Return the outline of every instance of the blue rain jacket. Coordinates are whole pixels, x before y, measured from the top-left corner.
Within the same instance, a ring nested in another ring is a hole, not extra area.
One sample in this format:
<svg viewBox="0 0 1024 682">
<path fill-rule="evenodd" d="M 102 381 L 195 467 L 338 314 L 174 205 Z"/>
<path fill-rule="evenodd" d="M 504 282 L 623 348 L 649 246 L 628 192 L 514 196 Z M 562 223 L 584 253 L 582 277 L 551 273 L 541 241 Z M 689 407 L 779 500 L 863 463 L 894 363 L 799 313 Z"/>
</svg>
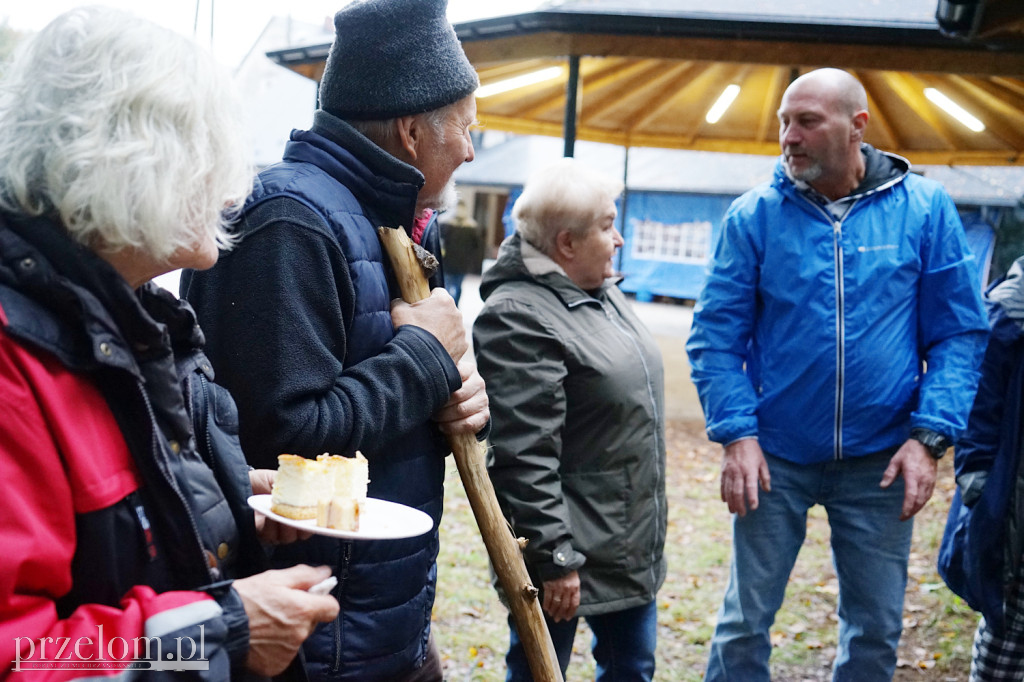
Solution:
<svg viewBox="0 0 1024 682">
<path fill-rule="evenodd" d="M 893 450 L 906 440 L 912 427 L 926 427 L 956 440 L 963 432 L 976 387 L 988 326 L 981 300 L 977 273 L 956 208 L 938 183 L 910 173 L 908 161 L 863 145 L 869 173 L 842 220 L 800 192 L 786 174 L 780 157 L 773 180 L 740 196 L 729 209 L 696 310 L 687 348 L 711 440 L 725 444 L 747 436 L 757 436 L 764 451 L 800 464 Z"/>
</svg>

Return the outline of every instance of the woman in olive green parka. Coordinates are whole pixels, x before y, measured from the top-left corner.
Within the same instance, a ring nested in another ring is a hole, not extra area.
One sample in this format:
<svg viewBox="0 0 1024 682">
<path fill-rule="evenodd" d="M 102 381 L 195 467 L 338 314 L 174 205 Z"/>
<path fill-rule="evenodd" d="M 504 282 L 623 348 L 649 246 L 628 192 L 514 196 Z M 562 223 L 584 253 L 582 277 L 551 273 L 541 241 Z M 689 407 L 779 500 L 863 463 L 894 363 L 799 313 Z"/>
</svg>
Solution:
<svg viewBox="0 0 1024 682">
<path fill-rule="evenodd" d="M 529 541 L 525 551 L 528 569 L 542 587 L 542 606 L 565 675 L 578 617 L 584 616 L 594 633 L 594 652 L 599 680 L 614 667 L 617 679 L 653 679 L 656 620 L 655 598 L 667 572 L 663 553 L 666 525 L 663 365 L 658 347 L 617 286 L 612 260 L 623 240 L 615 227 L 615 202 L 622 185 L 592 172 L 573 159 L 564 159 L 531 177 L 512 211 L 518 232 L 502 243 L 496 264 L 484 275 L 480 289 L 486 305 L 474 324 L 473 333 L 479 371 L 487 383 L 492 419 L 489 470 L 500 504 L 515 533 Z M 512 620 L 508 680 L 532 679 Z"/>
</svg>

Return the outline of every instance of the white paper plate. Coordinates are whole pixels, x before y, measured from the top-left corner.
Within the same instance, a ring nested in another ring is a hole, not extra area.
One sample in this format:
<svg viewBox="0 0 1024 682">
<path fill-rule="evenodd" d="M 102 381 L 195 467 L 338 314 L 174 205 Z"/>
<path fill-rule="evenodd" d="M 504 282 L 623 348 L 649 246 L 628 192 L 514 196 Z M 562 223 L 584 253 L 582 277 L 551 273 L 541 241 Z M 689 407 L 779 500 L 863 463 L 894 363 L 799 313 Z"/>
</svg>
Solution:
<svg viewBox="0 0 1024 682">
<path fill-rule="evenodd" d="M 314 519 L 296 520 L 281 516 L 271 511 L 271 494 L 249 496 L 248 504 L 256 511 L 279 523 L 317 534 L 338 538 L 372 540 L 398 539 L 418 536 L 428 532 L 433 528 L 433 522 L 430 516 L 423 512 L 401 504 L 374 498 L 367 498 L 360 506 L 358 531 L 339 530 L 317 526 Z"/>
</svg>

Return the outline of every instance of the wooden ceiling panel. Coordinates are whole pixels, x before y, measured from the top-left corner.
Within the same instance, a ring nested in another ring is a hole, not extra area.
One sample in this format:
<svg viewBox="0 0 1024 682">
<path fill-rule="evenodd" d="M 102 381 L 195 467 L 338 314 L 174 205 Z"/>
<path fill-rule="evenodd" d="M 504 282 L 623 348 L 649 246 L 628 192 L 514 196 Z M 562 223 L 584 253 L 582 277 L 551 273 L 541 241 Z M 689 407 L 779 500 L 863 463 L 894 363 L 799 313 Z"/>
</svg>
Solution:
<svg viewBox="0 0 1024 682">
<path fill-rule="evenodd" d="M 703 131 L 723 139 L 735 140 L 752 138 L 774 143 L 777 139 L 778 126 L 776 113 L 778 106 L 773 102 L 767 105 L 771 109 L 769 128 L 762 139 L 759 129 L 765 123 L 763 118 L 767 101 L 775 99 L 769 95 L 776 79 L 774 75 L 775 69 L 758 65 L 746 65 L 732 82 L 741 86 L 740 92 L 732 105 L 716 125 L 703 123 Z"/>
<path fill-rule="evenodd" d="M 767 79 L 762 100 L 757 131 L 754 137 L 754 142 L 763 143 L 778 140 L 779 123 L 777 113 L 781 105 L 782 95 L 789 81 L 785 69 L 773 68 L 766 68 Z"/>
<path fill-rule="evenodd" d="M 585 80 L 582 84 L 584 94 L 582 103 L 581 120 L 584 125 L 605 129 L 622 129 L 624 133 L 634 129 L 645 119 L 665 106 L 667 102 L 688 86 L 702 68 L 689 61 L 666 63 L 643 59 L 640 63 L 646 68 L 630 80 L 608 85 L 603 92 L 592 93 Z M 590 58 L 589 62 L 601 60 Z"/>
<path fill-rule="evenodd" d="M 887 71 L 880 74 L 883 87 L 879 87 L 875 94 L 876 101 L 888 98 L 885 107 L 890 113 L 890 120 L 905 150 L 926 149 L 934 149 L 948 151 L 956 149 L 955 138 L 951 123 L 959 125 L 949 119 L 925 98 L 923 92 L 924 86 L 910 74 L 903 72 Z"/>
<path fill-rule="evenodd" d="M 886 105 L 875 96 L 881 80 L 872 73 L 857 72 L 855 74 L 865 87 L 870 117 L 866 137 L 867 142 L 881 149 L 899 149 L 904 147 L 899 137 L 898 132 L 891 118 L 893 114 L 889 112 Z"/>
<path fill-rule="evenodd" d="M 983 133 L 970 133 L 990 140 L 992 150 L 1002 147 L 1024 148 L 1024 111 L 999 98 L 977 79 L 970 79 L 954 75 L 943 78 L 923 75 L 922 80 L 958 102 L 969 112 L 979 118 L 986 127 Z M 974 144 L 985 144 L 979 140 Z"/>
<path fill-rule="evenodd" d="M 810 68 L 715 62 L 639 59 L 618 60 L 586 57 L 581 60 L 579 138 L 618 144 L 765 154 L 778 154 L 776 113 L 784 90 L 792 78 Z M 946 159 L 956 159 L 956 163 L 1017 164 L 1024 149 L 1024 83 L 1016 78 L 947 76 L 894 71 L 860 70 L 853 72 L 866 87 L 871 115 L 866 141 L 905 156 L 919 163 L 941 163 Z M 523 133 L 561 135 L 565 99 L 563 78 L 519 93 L 478 100 L 479 118 L 489 127 Z M 970 111 L 979 112 L 988 127 L 984 133 L 973 133 L 924 98 L 924 87 L 936 87 Z M 741 86 L 740 94 L 718 124 L 708 124 L 703 118 L 726 85 L 735 82 Z M 482 70 L 482 83 L 491 82 L 491 70 Z"/>
</svg>

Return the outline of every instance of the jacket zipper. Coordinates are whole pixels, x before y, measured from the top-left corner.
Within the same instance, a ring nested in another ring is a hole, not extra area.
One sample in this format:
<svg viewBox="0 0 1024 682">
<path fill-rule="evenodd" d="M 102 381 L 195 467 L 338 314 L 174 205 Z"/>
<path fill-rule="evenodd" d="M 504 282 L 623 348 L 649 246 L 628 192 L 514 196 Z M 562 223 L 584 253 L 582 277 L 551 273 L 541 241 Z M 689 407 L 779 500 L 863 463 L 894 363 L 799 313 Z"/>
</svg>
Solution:
<svg viewBox="0 0 1024 682">
<path fill-rule="evenodd" d="M 842 429 L 844 401 L 845 347 L 845 300 L 842 239 L 842 220 L 836 220 L 833 224 L 835 289 L 837 298 L 836 329 L 837 340 L 836 347 L 836 377 L 835 400 L 834 433 L 834 460 L 842 460 Z"/>
<path fill-rule="evenodd" d="M 352 542 L 343 542 L 342 556 L 340 564 L 337 571 L 338 584 L 331 594 L 340 602 L 343 591 L 347 580 L 352 551 Z M 340 671 L 342 663 L 341 659 L 342 653 L 342 616 L 340 612 L 334 621 L 334 660 L 332 670 L 332 674 L 336 674 Z"/>
<path fill-rule="evenodd" d="M 843 460 L 842 430 L 844 411 L 845 379 L 845 292 L 843 258 L 844 252 L 842 242 L 842 228 L 845 217 L 850 214 L 860 199 L 855 199 L 845 212 L 843 219 L 836 219 L 823 207 L 799 193 L 800 197 L 826 218 L 832 226 L 834 262 L 834 285 L 836 296 L 836 318 L 835 322 L 836 340 L 836 349 L 835 362 L 836 368 L 834 425 L 833 434 L 833 460 Z"/>
<path fill-rule="evenodd" d="M 866 198 L 893 187 L 904 180 L 908 173 L 904 173 L 858 195 L 849 206 L 842 219 L 837 220 L 823 207 L 813 201 L 797 189 L 795 193 L 826 218 L 833 228 L 834 256 L 834 273 L 837 302 L 836 333 L 837 333 L 835 411 L 833 456 L 835 460 L 842 460 L 842 430 L 845 371 L 845 297 L 842 258 L 842 225 L 846 217 L 851 213 L 862 198 Z M 890 157 L 903 158 L 892 154 L 885 154 Z"/>
<path fill-rule="evenodd" d="M 630 331 L 624 328 L 616 317 L 612 315 L 603 302 L 598 301 L 610 323 L 629 340 L 636 350 L 637 356 L 640 360 L 644 370 L 648 395 L 652 408 L 652 414 L 655 421 L 655 444 L 654 458 L 656 469 L 660 479 L 662 477 L 660 451 L 660 438 L 661 426 L 658 422 L 660 418 L 657 403 L 653 391 L 650 375 L 650 371 L 638 340 Z M 654 495 L 655 509 L 656 531 L 650 557 L 652 580 L 652 586 L 656 581 L 655 547 L 664 529 L 661 528 L 661 518 L 660 501 L 657 494 Z"/>
<path fill-rule="evenodd" d="M 198 556 L 200 560 L 200 566 L 206 567 L 206 577 L 212 581 L 200 534 L 191 509 L 178 487 L 177 482 L 169 473 L 166 466 L 161 462 L 157 460 L 156 465 L 183 508 L 189 523 L 193 539 L 197 542 Z M 160 453 L 159 439 L 161 436 L 155 413 L 148 395 L 138 384 L 139 392 L 143 399 L 154 432 L 152 436 L 152 443 L 155 453 Z"/>
<path fill-rule="evenodd" d="M 203 415 L 196 416 L 203 419 L 204 435 L 204 439 L 206 447 L 206 462 L 216 476 L 217 472 L 214 463 L 212 440 L 209 424 L 210 415 L 212 411 L 208 385 L 205 376 L 199 373 L 199 389 L 202 393 L 202 400 L 204 411 Z M 197 420 L 193 417 L 193 424 Z M 204 453 L 199 453 L 202 458 Z"/>
</svg>

